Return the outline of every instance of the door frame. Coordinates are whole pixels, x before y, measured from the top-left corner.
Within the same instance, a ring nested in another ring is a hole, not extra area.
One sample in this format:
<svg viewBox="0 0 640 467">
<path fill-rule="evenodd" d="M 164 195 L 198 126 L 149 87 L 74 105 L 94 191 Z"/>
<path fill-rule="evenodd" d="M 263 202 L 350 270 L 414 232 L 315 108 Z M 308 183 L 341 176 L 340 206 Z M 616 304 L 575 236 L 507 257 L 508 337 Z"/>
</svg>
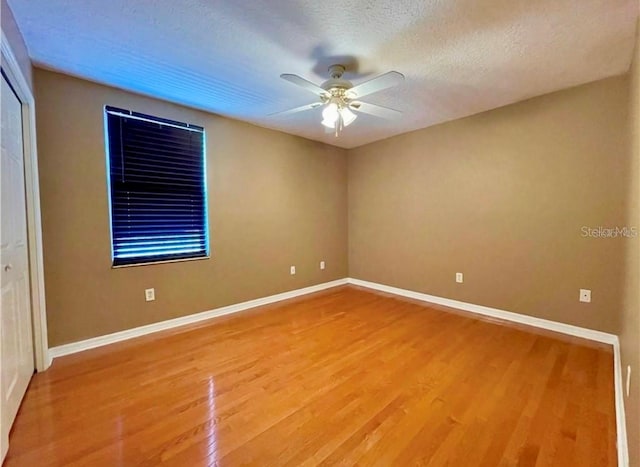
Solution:
<svg viewBox="0 0 640 467">
<path fill-rule="evenodd" d="M 46 370 L 51 364 L 48 346 L 45 292 L 39 183 L 38 163 L 36 139 L 35 102 L 32 91 L 25 77 L 11 48 L 3 30 L 1 30 L 1 51 L 2 67 L 11 85 L 18 96 L 22 104 L 23 136 L 27 227 L 32 325 L 33 323 L 34 368 L 39 372 Z"/>
</svg>

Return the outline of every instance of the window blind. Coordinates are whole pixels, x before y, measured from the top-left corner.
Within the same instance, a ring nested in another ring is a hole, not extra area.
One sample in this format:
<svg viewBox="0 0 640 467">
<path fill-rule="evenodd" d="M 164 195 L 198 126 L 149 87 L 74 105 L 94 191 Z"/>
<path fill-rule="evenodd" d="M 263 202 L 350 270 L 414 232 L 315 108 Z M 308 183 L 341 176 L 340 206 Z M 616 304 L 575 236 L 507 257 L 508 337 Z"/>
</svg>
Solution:
<svg viewBox="0 0 640 467">
<path fill-rule="evenodd" d="M 204 151 L 204 128 L 196 126 L 107 106 L 106 113 L 111 212 L 113 266 L 203 257 L 208 255 L 205 158 Z"/>
</svg>

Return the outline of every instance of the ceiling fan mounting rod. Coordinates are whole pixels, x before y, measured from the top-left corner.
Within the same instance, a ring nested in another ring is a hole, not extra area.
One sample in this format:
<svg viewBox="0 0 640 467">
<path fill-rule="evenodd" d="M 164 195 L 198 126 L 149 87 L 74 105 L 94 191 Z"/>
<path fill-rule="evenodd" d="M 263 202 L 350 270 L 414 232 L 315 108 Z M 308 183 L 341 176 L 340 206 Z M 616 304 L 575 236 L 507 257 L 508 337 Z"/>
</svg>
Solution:
<svg viewBox="0 0 640 467">
<path fill-rule="evenodd" d="M 337 79 L 341 78 L 345 71 L 345 67 L 339 64 L 335 64 L 328 67 L 329 74 L 332 79 Z"/>
</svg>

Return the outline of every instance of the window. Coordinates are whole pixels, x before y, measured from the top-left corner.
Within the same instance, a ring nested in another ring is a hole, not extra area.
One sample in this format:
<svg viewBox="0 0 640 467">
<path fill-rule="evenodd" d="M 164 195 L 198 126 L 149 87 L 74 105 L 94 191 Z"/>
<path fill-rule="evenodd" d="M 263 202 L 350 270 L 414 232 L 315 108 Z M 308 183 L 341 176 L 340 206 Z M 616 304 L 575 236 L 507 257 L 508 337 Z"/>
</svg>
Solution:
<svg viewBox="0 0 640 467">
<path fill-rule="evenodd" d="M 208 247 L 205 158 L 204 149 L 204 128 L 107 106 L 105 112 L 107 139 L 107 151 L 110 199 L 113 266 L 117 266 L 204 257 L 208 256 Z"/>
</svg>

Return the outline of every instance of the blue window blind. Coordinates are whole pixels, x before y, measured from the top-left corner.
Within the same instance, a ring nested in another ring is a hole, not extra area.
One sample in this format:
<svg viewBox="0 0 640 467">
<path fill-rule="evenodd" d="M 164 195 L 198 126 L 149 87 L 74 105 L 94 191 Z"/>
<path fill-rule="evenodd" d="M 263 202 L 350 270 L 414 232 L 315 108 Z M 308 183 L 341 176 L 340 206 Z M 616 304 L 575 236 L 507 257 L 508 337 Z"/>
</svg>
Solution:
<svg viewBox="0 0 640 467">
<path fill-rule="evenodd" d="M 113 266 L 204 257 L 208 256 L 205 159 L 204 150 L 204 128 L 107 106 L 105 110 L 106 115 L 110 192 Z"/>
</svg>

